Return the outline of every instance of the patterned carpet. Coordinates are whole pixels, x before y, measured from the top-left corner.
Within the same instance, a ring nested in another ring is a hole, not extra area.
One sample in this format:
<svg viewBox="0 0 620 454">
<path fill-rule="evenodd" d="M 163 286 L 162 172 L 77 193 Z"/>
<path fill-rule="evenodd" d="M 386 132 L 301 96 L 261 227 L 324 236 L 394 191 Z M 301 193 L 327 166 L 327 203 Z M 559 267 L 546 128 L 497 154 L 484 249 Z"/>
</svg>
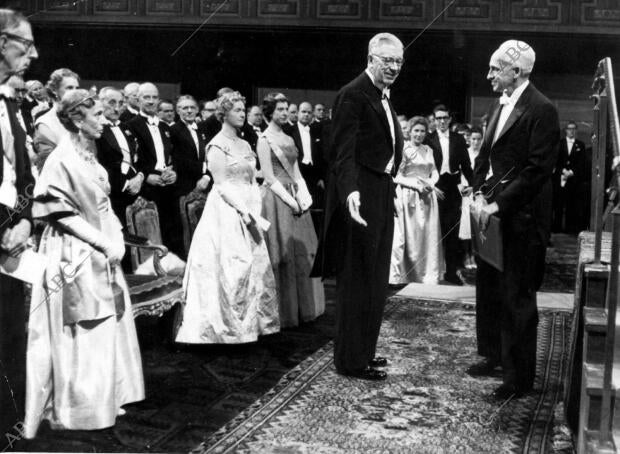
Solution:
<svg viewBox="0 0 620 454">
<path fill-rule="evenodd" d="M 465 368 L 477 359 L 474 330 L 474 310 L 470 307 L 434 303 L 421 305 L 409 300 L 395 299 L 388 304 L 379 344 L 379 353 L 392 359 L 387 382 L 378 383 L 346 378 L 336 374 L 333 366 L 331 343 L 317 352 L 284 377 L 277 386 L 242 414 L 211 437 L 195 452 L 206 453 L 323 453 L 340 452 L 465 453 L 546 452 L 550 447 L 554 417 L 553 409 L 561 393 L 561 378 L 566 362 L 564 345 L 570 329 L 570 313 L 542 313 L 538 333 L 539 339 L 536 382 L 534 392 L 501 408 L 487 397 L 488 393 L 501 382 L 499 378 L 474 379 L 464 373 Z"/>
<path fill-rule="evenodd" d="M 537 407 L 550 412 L 553 385 L 548 384 L 546 393 L 528 397 L 523 403 L 530 414 L 516 412 L 521 404 L 510 404 L 510 411 L 494 416 L 495 407 L 484 400 L 484 396 L 497 382 L 476 381 L 462 375 L 462 369 L 470 362 L 474 346 L 472 309 L 463 307 L 417 306 L 394 302 L 389 306 L 390 321 L 382 330 L 387 335 L 380 347 L 393 358 L 403 356 L 402 370 L 393 368 L 387 388 L 357 380 L 344 380 L 332 374 L 330 342 L 334 333 L 334 286 L 329 281 L 326 285 L 327 312 L 315 322 L 260 339 L 258 343 L 244 347 L 197 347 L 182 350 L 162 343 L 159 334 L 159 320 L 137 319 L 143 357 L 147 397 L 144 402 L 126 407 L 127 415 L 118 418 L 116 427 L 98 431 L 52 431 L 44 424 L 35 440 L 18 442 L 13 448 L 18 451 L 41 452 L 188 452 L 206 440 L 211 440 L 205 446 L 230 444 L 233 436 L 251 423 L 242 421 L 266 406 L 264 401 L 290 384 L 292 392 L 306 400 L 311 398 L 302 392 L 321 383 L 341 392 L 344 399 L 348 387 L 359 389 L 364 398 L 357 401 L 357 411 L 375 432 L 375 446 L 399 440 L 414 421 L 419 428 L 413 431 L 430 442 L 447 434 L 458 433 L 472 447 L 480 427 L 485 427 L 484 441 L 493 447 L 516 442 L 521 446 L 546 445 L 547 436 L 540 436 L 542 426 L 549 428 L 548 413 L 542 416 Z M 575 265 L 576 241 L 573 237 L 555 235 L 548 256 L 551 262 L 545 280 L 551 287 L 563 285 L 560 291 L 571 292 L 574 286 L 574 271 L 566 273 L 554 264 Z M 556 358 L 568 320 L 561 314 L 547 314 L 541 317 L 539 336 L 549 339 L 546 347 L 557 352 L 546 357 Z M 555 370 L 564 364 L 555 358 L 538 376 L 543 382 L 549 375 L 560 376 Z M 312 425 L 318 435 L 322 407 L 332 412 L 329 400 L 319 408 L 307 408 L 309 414 L 318 417 Z M 515 429 L 515 418 L 528 422 L 535 411 L 539 411 L 527 437 L 525 429 Z M 241 448 L 271 432 L 260 433 L 257 426 L 244 440 Z M 271 430 L 274 419 L 263 418 L 266 429 Z M 522 434 L 520 441 L 516 435 L 507 438 L 506 430 Z M 428 427 L 427 419 L 440 424 L 433 429 Z M 402 429 L 381 427 L 380 417 L 386 419 L 382 423 Z M 396 383 L 396 377 L 405 373 L 409 377 Z M 298 431 L 307 438 L 316 432 Z M 452 404 L 446 408 L 450 396 L 456 396 Z M 314 373 L 317 381 L 304 378 Z M 304 379 L 307 384 L 306 389 L 299 386 Z M 468 424 L 456 424 L 459 417 Z M 412 411 L 411 402 L 420 407 Z M 302 444 L 296 452 L 304 452 Z"/>
</svg>

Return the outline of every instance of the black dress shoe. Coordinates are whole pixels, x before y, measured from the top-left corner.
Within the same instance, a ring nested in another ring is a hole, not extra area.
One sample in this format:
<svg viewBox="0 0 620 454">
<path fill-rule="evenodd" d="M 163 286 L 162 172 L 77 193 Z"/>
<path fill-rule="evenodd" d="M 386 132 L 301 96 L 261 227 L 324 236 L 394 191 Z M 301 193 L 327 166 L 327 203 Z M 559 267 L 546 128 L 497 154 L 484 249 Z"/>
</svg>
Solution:
<svg viewBox="0 0 620 454">
<path fill-rule="evenodd" d="M 368 365 L 373 368 L 382 367 L 386 367 L 388 363 L 387 359 L 384 357 L 375 357 L 375 358 L 370 361 L 369 361 Z"/>
<path fill-rule="evenodd" d="M 499 362 L 491 361 L 487 359 L 472 365 L 466 369 L 466 373 L 471 376 L 475 377 L 484 376 L 494 376 L 499 375 L 495 371 L 496 367 L 499 366 Z"/>
<path fill-rule="evenodd" d="M 367 367 L 363 369 L 350 374 L 352 376 L 358 378 L 377 381 L 384 380 L 387 378 L 387 373 L 383 371 L 378 370 L 371 367 Z"/>
<path fill-rule="evenodd" d="M 491 393 L 491 398 L 498 401 L 502 401 L 509 398 L 516 399 L 523 397 L 525 391 L 511 384 L 502 384 Z"/>
<path fill-rule="evenodd" d="M 444 277 L 445 281 L 453 285 L 459 286 L 463 286 L 464 284 L 460 277 L 458 275 L 454 274 L 446 274 Z"/>
</svg>

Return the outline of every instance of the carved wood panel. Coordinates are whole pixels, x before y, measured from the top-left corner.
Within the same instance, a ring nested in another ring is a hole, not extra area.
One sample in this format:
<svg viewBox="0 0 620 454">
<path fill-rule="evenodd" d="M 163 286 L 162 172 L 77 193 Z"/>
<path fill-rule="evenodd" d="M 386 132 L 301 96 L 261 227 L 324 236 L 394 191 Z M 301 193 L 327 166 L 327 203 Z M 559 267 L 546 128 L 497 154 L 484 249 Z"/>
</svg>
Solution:
<svg viewBox="0 0 620 454">
<path fill-rule="evenodd" d="M 581 1 L 580 10 L 580 23 L 583 25 L 588 25 L 611 24 L 620 25 L 620 0 L 598 0 L 590 1 Z"/>
<path fill-rule="evenodd" d="M 534 23 L 555 24 L 567 23 L 569 4 L 569 0 L 561 0 L 557 1 L 549 0 L 512 0 L 510 11 L 510 22 L 520 24 Z"/>
<path fill-rule="evenodd" d="M 364 6 L 362 0 L 317 0 L 316 9 L 316 14 L 318 19 L 330 19 L 349 20 L 362 19 Z"/>
</svg>

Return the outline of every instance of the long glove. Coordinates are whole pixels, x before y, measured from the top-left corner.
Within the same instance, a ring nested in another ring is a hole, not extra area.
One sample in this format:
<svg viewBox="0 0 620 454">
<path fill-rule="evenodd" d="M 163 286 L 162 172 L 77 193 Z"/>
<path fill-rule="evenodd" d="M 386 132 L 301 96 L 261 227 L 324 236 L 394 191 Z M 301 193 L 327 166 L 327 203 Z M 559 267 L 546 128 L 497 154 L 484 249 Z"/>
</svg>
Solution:
<svg viewBox="0 0 620 454">
<path fill-rule="evenodd" d="M 284 188 L 280 181 L 276 180 L 270 185 L 270 189 L 285 203 L 289 206 L 296 212 L 300 210 L 300 208 L 297 202 L 293 196 Z"/>
<path fill-rule="evenodd" d="M 59 218 L 58 223 L 68 230 L 73 235 L 89 244 L 94 248 L 104 253 L 109 260 L 113 262 L 121 261 L 125 253 L 125 248 L 124 243 L 120 243 L 116 244 L 107 238 L 98 230 L 81 217 L 76 215 Z"/>
</svg>

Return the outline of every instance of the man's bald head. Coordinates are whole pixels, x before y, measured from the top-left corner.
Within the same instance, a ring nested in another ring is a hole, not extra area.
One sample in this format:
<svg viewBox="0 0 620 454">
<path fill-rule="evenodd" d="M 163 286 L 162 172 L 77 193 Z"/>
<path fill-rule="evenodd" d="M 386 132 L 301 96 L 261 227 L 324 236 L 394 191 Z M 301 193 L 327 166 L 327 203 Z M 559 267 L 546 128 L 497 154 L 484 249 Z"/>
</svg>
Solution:
<svg viewBox="0 0 620 454">
<path fill-rule="evenodd" d="M 141 112 L 147 115 L 152 116 L 157 114 L 157 109 L 159 101 L 159 93 L 157 88 L 154 84 L 149 82 L 145 82 L 139 86 L 138 93 L 138 101 Z"/>
</svg>

